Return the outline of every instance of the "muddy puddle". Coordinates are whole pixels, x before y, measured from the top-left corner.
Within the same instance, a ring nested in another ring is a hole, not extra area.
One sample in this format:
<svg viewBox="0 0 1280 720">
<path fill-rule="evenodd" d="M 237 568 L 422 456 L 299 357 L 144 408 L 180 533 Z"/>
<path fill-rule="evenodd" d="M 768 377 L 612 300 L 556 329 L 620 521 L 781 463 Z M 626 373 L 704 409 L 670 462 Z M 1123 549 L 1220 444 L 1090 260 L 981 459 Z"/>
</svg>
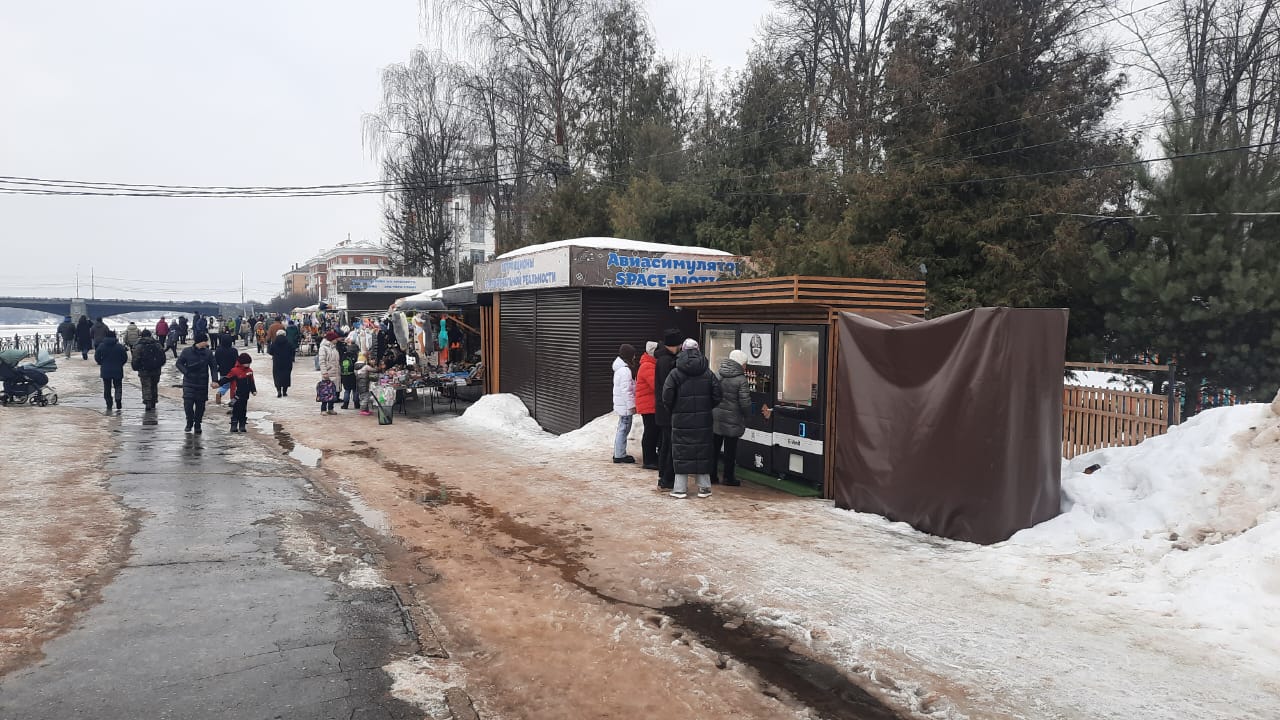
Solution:
<svg viewBox="0 0 1280 720">
<path fill-rule="evenodd" d="M 255 427 L 262 432 L 271 434 L 284 452 L 290 457 L 308 467 L 315 468 L 319 466 L 323 457 L 322 451 L 296 442 L 290 433 L 286 431 L 281 423 L 262 418 L 253 418 Z"/>
<path fill-rule="evenodd" d="M 615 598 L 589 582 L 591 573 L 587 563 L 593 555 L 582 546 L 583 538 L 559 535 L 523 522 L 471 494 L 445 484 L 434 473 L 387 459 L 370 446 L 332 452 L 372 459 L 402 480 L 404 494 L 423 505 L 456 505 L 466 507 L 475 518 L 489 525 L 492 530 L 516 541 L 516 546 L 502 549 L 504 554 L 554 569 L 567 582 L 609 605 L 628 609 L 660 625 L 668 625 L 664 618 L 725 658 L 751 669 L 761 680 L 764 694 L 775 696 L 784 694 L 826 720 L 897 720 L 901 717 L 836 667 L 794 649 L 793 642 L 771 630 L 705 602 L 688 600 L 675 605 L 653 607 Z"/>
</svg>

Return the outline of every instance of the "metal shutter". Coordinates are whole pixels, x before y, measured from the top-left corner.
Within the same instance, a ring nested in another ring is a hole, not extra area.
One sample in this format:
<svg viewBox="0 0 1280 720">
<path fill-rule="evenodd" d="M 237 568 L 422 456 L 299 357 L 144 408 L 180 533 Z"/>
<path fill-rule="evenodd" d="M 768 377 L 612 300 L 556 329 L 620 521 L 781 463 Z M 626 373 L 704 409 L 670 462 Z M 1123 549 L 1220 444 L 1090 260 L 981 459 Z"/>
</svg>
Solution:
<svg viewBox="0 0 1280 720">
<path fill-rule="evenodd" d="M 536 410 L 535 375 L 535 358 L 536 336 L 535 332 L 536 292 L 524 292 L 504 293 L 499 304 L 500 322 L 499 327 L 500 377 L 500 392 L 514 394 L 522 400 L 532 415 Z"/>
<path fill-rule="evenodd" d="M 676 311 L 668 305 L 668 293 L 656 291 L 599 289 L 584 291 L 584 330 L 583 423 L 612 411 L 612 364 L 622 343 L 630 344 L 643 354 L 647 340 L 661 341 L 663 330 L 669 327 L 679 327 L 687 337 L 698 337 L 696 313 L 692 311 Z"/>
<path fill-rule="evenodd" d="M 535 365 L 536 404 L 533 416 L 544 429 L 558 434 L 578 429 L 582 424 L 582 399 L 580 377 L 582 369 L 582 290 L 575 288 L 537 290 Z"/>
</svg>

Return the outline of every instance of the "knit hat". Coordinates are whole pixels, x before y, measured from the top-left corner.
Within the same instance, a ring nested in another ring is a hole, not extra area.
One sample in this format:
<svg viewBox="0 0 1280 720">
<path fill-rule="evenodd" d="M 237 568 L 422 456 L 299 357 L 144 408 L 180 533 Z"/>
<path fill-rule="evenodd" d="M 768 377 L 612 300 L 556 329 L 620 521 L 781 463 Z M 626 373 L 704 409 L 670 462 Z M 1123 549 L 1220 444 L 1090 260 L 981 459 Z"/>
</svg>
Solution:
<svg viewBox="0 0 1280 720">
<path fill-rule="evenodd" d="M 681 346 L 681 350 L 694 350 L 699 349 L 699 344 L 695 339 L 691 338 L 686 338 Z"/>
<path fill-rule="evenodd" d="M 677 329 L 668 329 L 664 331 L 663 344 L 668 347 L 674 347 L 680 345 L 683 333 Z"/>
<path fill-rule="evenodd" d="M 734 349 L 729 355 L 729 359 L 745 367 L 748 361 L 746 353 L 739 349 Z"/>
<path fill-rule="evenodd" d="M 276 336 L 284 336 L 287 334 L 285 330 L 284 329 L 280 329 L 276 331 Z"/>
<path fill-rule="evenodd" d="M 208 341 L 208 335 L 204 333 L 196 333 L 194 336 L 194 344 L 207 343 Z"/>
<path fill-rule="evenodd" d="M 332 331 L 330 331 L 325 334 L 324 338 L 331 342 L 338 339 L 338 334 Z"/>
<path fill-rule="evenodd" d="M 242 365 L 250 365 L 252 362 L 252 357 L 247 353 L 241 353 L 237 359 L 238 363 Z"/>
<path fill-rule="evenodd" d="M 634 347 L 629 344 L 623 343 L 619 349 L 618 354 L 621 359 L 628 364 L 633 362 L 636 356 L 636 351 Z"/>
<path fill-rule="evenodd" d="M 645 349 L 647 355 L 654 356 L 658 345 L 657 341 L 651 341 L 647 341 Z"/>
<path fill-rule="evenodd" d="M 142 330 L 140 336 L 143 337 L 151 337 L 152 335 L 151 331 L 147 329 L 143 329 L 145 330 Z"/>
</svg>

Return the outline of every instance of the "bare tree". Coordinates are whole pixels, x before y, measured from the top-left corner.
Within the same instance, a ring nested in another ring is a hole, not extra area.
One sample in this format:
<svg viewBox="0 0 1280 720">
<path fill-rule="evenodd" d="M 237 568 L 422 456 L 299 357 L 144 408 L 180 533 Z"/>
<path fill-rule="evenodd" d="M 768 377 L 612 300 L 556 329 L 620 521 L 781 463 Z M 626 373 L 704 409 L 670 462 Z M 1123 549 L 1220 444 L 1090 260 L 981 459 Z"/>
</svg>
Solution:
<svg viewBox="0 0 1280 720">
<path fill-rule="evenodd" d="M 407 63 L 391 65 L 384 70 L 382 109 L 364 118 L 366 145 L 382 156 L 384 178 L 393 186 L 384 200 L 384 230 L 389 251 L 401 272 L 431 276 L 437 287 L 452 283 L 456 273 L 452 259 L 458 227 L 452 212 L 452 200 L 460 188 L 476 183 L 474 128 L 463 108 L 457 68 L 418 48 Z"/>
</svg>

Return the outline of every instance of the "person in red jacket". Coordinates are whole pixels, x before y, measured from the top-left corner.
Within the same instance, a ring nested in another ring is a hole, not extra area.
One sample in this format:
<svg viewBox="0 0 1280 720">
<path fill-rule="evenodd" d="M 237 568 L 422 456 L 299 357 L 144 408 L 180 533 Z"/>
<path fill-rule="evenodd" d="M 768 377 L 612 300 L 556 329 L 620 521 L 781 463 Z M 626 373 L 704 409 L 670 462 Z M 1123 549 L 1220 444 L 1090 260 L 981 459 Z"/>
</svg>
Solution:
<svg viewBox="0 0 1280 720">
<path fill-rule="evenodd" d="M 166 343 L 166 339 L 169 332 L 169 326 L 164 316 L 161 316 L 155 327 L 155 334 L 161 346 L 164 347 Z"/>
<path fill-rule="evenodd" d="M 644 469 L 659 470 L 658 445 L 660 434 L 655 418 L 656 408 L 655 377 L 656 363 L 654 355 L 658 345 L 657 341 L 648 341 L 644 352 L 641 356 L 635 389 L 635 398 L 636 412 L 641 415 L 643 423 L 643 433 L 641 443 Z"/>
</svg>

